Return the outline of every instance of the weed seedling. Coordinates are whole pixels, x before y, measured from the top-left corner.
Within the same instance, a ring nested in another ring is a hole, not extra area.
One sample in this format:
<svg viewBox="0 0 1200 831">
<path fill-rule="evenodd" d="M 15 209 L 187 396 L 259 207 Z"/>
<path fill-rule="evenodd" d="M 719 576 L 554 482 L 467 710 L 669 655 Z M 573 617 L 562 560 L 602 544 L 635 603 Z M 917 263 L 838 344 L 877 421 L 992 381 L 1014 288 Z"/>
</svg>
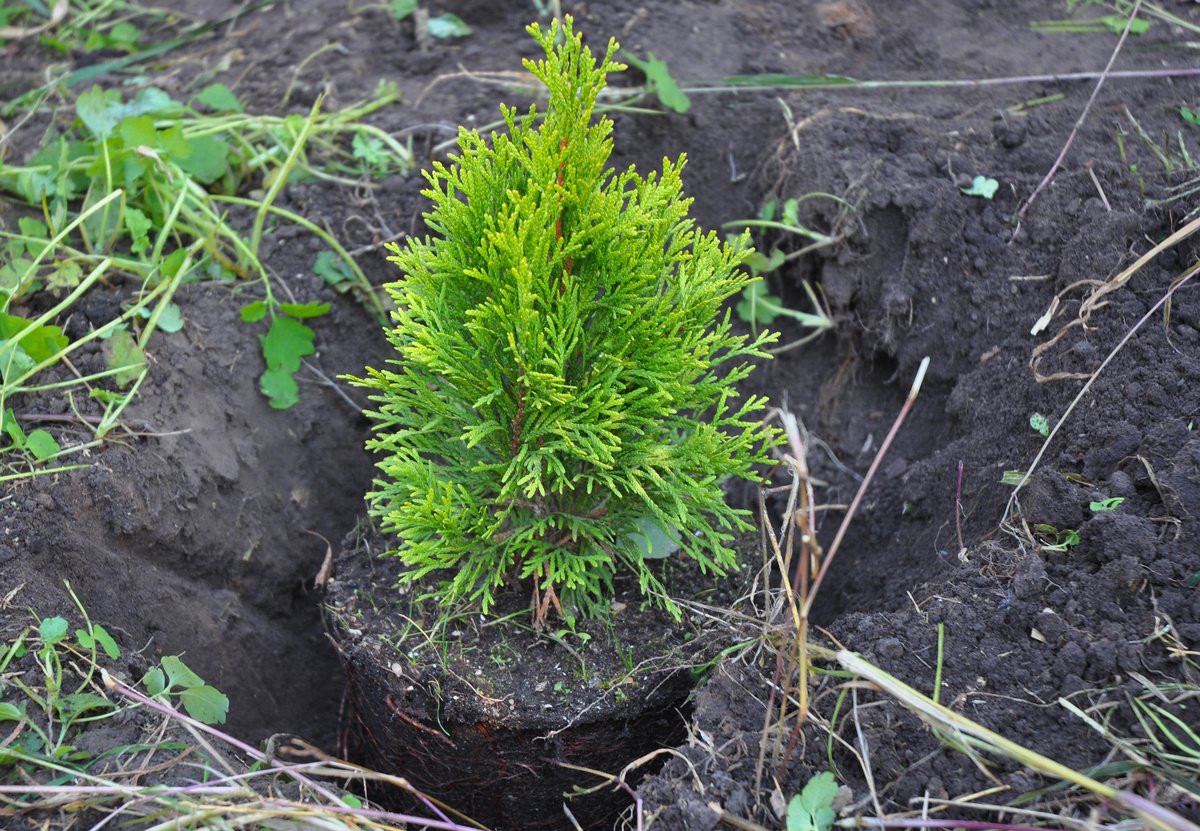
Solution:
<svg viewBox="0 0 1200 831">
<path fill-rule="evenodd" d="M 846 201 L 831 194 L 811 193 L 804 197 L 787 199 L 783 204 L 780 219 L 776 220 L 777 200 L 769 200 L 761 209 L 757 218 L 731 221 L 722 226 L 779 230 L 811 239 L 811 243 L 786 255 L 780 248 L 772 248 L 769 256 L 754 251 L 747 263 L 755 277 L 778 270 L 790 260 L 837 242 L 837 237 L 812 231 L 799 221 L 799 207 L 804 201 L 819 197 L 832 199 L 846 208 L 851 207 Z M 832 318 L 808 280 L 801 280 L 801 284 L 815 313 L 798 311 L 785 306 L 781 299 L 770 294 L 762 282 L 753 282 L 745 287 L 735 309 L 739 317 L 757 332 L 759 326 L 771 324 L 777 317 L 784 316 L 795 320 L 813 331 L 801 339 L 771 350 L 774 355 L 804 345 L 835 325 Z"/>
<path fill-rule="evenodd" d="M 836 815 L 832 806 L 838 790 L 838 786 L 833 774 L 827 771 L 815 776 L 805 785 L 800 794 L 794 795 L 787 805 L 786 822 L 787 831 L 830 831 Z"/>
<path fill-rule="evenodd" d="M 995 179 L 981 175 L 977 175 L 972 179 L 972 183 L 969 187 L 959 188 L 964 195 L 979 197 L 988 200 L 992 200 L 999 189 L 999 182 Z"/>
<path fill-rule="evenodd" d="M 662 105 L 678 113 L 686 113 L 690 108 L 691 102 L 670 73 L 666 62 L 656 58 L 653 52 L 648 52 L 645 61 L 626 51 L 622 51 L 622 57 L 644 74 L 646 81 L 646 92 L 655 94 Z"/>
<path fill-rule="evenodd" d="M 1125 501 L 1125 497 L 1110 497 L 1097 501 L 1093 501 L 1089 503 L 1089 508 L 1093 513 L 1109 512 L 1113 511 Z"/>
<path fill-rule="evenodd" d="M 1044 538 L 1053 542 L 1043 542 L 1041 550 L 1062 553 L 1079 544 L 1080 538 L 1078 531 L 1072 529 L 1060 530 L 1052 525 L 1041 523 L 1034 525 L 1034 530 Z"/>
</svg>

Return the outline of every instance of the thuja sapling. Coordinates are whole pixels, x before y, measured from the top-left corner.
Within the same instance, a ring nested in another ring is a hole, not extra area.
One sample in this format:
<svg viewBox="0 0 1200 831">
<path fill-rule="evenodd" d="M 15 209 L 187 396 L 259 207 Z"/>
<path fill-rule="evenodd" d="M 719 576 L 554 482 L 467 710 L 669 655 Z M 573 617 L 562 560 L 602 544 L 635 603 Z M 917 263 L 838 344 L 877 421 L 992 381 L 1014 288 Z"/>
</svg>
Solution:
<svg viewBox="0 0 1200 831">
<path fill-rule="evenodd" d="M 641 591 L 679 614 L 645 559 L 646 537 L 669 538 L 703 570 L 722 573 L 736 563 L 730 545 L 736 531 L 748 529 L 748 513 L 728 506 L 720 483 L 731 476 L 751 480 L 777 435 L 754 415 L 765 403 L 755 396 L 739 402 L 736 388 L 774 335 L 736 335 L 721 304 L 753 279 L 741 269 L 750 253 L 746 236 L 728 244 L 695 229 L 681 183 L 682 157 L 647 177 L 605 168 L 612 150 L 612 121 L 592 115 L 608 73 L 626 68 L 612 60 L 618 45 L 611 41 L 600 65 L 567 19 L 545 28 L 529 26 L 546 58 L 524 64 L 549 90 L 545 114 L 501 106 L 506 129 L 487 141 L 474 131 L 460 130 L 457 153 L 425 174 L 432 207 L 424 218 L 432 235 L 390 249 L 405 278 L 388 286 L 397 308 L 388 335 L 397 357 L 354 383 L 372 390 L 374 433 L 367 447 L 382 456 L 369 510 L 396 537 L 405 581 L 441 577 L 440 597 L 448 603 L 465 600 L 490 610 L 497 588 L 512 578 L 532 583 L 534 623 L 543 624 L 552 608 L 565 618 L 604 612 L 618 571 L 636 575 Z"/>
</svg>

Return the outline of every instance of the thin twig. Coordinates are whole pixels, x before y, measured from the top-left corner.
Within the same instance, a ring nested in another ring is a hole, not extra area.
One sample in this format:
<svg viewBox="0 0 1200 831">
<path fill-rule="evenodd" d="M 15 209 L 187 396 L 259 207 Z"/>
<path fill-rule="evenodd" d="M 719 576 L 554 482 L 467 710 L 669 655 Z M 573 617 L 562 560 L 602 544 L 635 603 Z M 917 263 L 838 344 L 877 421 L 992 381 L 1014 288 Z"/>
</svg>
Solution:
<svg viewBox="0 0 1200 831">
<path fill-rule="evenodd" d="M 925 356 L 919 367 L 910 391 L 900 412 L 876 454 L 874 459 L 839 527 L 834 539 L 824 557 L 802 609 L 803 616 L 807 618 L 823 581 L 846 533 L 858 509 L 873 478 L 904 420 L 914 404 L 924 379 L 930 359 Z"/>
<path fill-rule="evenodd" d="M 1100 75 L 1086 104 L 1067 139 L 1059 155 L 1043 179 L 1018 211 L 1017 216 L 1022 219 L 1034 201 L 1051 180 L 1063 162 L 1077 134 L 1087 117 L 1093 104 L 1110 73 L 1112 67 L 1126 39 L 1143 1 L 1136 0 L 1125 26 L 1104 70 Z"/>
</svg>

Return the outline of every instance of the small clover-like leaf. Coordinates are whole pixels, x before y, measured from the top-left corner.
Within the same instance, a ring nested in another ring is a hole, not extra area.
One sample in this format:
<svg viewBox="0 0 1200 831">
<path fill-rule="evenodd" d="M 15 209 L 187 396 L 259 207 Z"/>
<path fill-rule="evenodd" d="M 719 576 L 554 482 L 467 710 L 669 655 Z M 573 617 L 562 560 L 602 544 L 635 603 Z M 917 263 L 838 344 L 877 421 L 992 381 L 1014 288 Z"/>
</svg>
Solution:
<svg viewBox="0 0 1200 831">
<path fill-rule="evenodd" d="M 140 209 L 133 207 L 126 207 L 124 214 L 124 223 L 130 237 L 132 251 L 137 254 L 145 254 L 150 248 L 149 232 L 153 229 L 153 222 Z"/>
<path fill-rule="evenodd" d="M 989 200 L 993 199 L 999 188 L 999 182 L 995 179 L 980 175 L 973 177 L 972 184 L 968 187 L 960 189 L 962 193 L 969 196 L 976 196 Z"/>
<path fill-rule="evenodd" d="M 62 641 L 66 636 L 68 632 L 68 623 L 64 618 L 55 616 L 46 618 L 42 620 L 39 626 L 39 635 L 44 644 L 49 645 L 56 644 Z"/>
<path fill-rule="evenodd" d="M 664 526 L 651 516 L 644 516 L 637 519 L 637 531 L 627 534 L 627 538 L 641 556 L 646 559 L 664 559 L 679 549 L 680 545 L 679 531 Z"/>
<path fill-rule="evenodd" d="M 325 250 L 318 253 L 313 266 L 314 273 L 321 277 L 328 285 L 336 287 L 352 278 L 352 274 L 343 260 L 337 259 L 332 251 Z"/>
<path fill-rule="evenodd" d="M 394 18 L 399 21 L 406 19 L 414 13 L 418 5 L 418 0 L 390 0 L 389 9 Z"/>
<path fill-rule="evenodd" d="M 831 772 L 826 771 L 811 778 L 800 793 L 792 798 L 787 807 L 787 831 L 829 831 L 836 816 L 832 806 L 833 801 L 837 794 L 838 786 Z"/>
<path fill-rule="evenodd" d="M 261 321 L 266 317 L 267 311 L 267 304 L 260 300 L 248 304 L 240 309 L 240 316 L 243 321 L 249 323 Z"/>
<path fill-rule="evenodd" d="M 109 658 L 115 660 L 120 657 L 121 650 L 115 641 L 103 626 L 97 624 L 92 627 L 91 633 L 83 629 L 75 629 L 75 636 L 78 643 L 86 649 L 101 648 Z"/>
</svg>

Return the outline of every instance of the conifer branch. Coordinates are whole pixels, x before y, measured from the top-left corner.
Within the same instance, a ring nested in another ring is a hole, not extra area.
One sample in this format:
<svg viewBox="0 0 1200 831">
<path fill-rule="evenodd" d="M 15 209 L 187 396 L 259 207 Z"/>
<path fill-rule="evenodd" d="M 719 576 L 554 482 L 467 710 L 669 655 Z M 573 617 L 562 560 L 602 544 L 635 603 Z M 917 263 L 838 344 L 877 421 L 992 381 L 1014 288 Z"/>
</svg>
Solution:
<svg viewBox="0 0 1200 831">
<path fill-rule="evenodd" d="M 736 389 L 775 335 L 736 335 L 723 304 L 752 280 L 742 268 L 749 254 L 746 236 L 728 245 L 694 227 L 681 183 L 682 157 L 648 176 L 608 170 L 613 123 L 592 117 L 608 73 L 621 70 L 613 40 L 598 62 L 568 20 L 528 28 L 546 55 L 525 65 L 550 91 L 545 119 L 518 118 L 515 108 L 501 107 L 506 129 L 485 139 L 469 129 L 460 131 L 458 154 L 426 173 L 430 236 L 389 247 L 404 278 L 388 286 L 398 308 L 388 335 L 397 359 L 354 382 L 371 390 L 375 431 L 367 446 L 379 454 L 380 476 L 369 498 L 371 511 L 394 536 L 404 581 L 438 576 L 447 601 L 468 600 L 490 610 L 498 587 L 511 577 L 531 581 L 534 616 L 604 613 L 618 573 L 632 574 L 643 592 L 663 592 L 645 551 L 650 538 L 669 538 L 706 572 L 733 567 L 732 534 L 748 527 L 748 513 L 727 506 L 721 482 L 731 477 L 752 479 L 778 435 L 755 416 L 765 402 L 753 397 L 739 403 Z"/>
</svg>

